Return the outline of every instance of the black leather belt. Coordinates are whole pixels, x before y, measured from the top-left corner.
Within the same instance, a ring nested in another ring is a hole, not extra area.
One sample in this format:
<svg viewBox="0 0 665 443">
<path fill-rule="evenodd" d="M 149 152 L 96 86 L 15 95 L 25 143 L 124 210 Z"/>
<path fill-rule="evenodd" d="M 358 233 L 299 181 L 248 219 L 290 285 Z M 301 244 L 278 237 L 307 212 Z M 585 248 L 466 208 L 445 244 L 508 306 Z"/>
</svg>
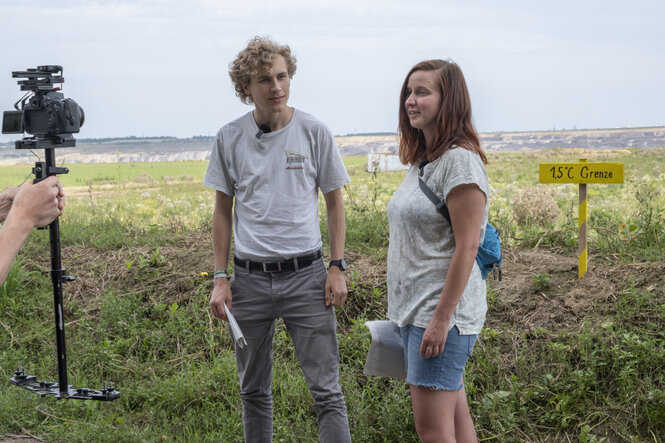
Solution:
<svg viewBox="0 0 665 443">
<path fill-rule="evenodd" d="M 304 268 L 312 264 L 313 262 L 322 257 L 322 253 L 320 250 L 313 253 L 278 262 L 257 262 L 249 260 L 244 260 L 234 256 L 234 261 L 235 265 L 246 269 L 267 272 L 271 272 L 294 271 L 294 270 Z"/>
</svg>

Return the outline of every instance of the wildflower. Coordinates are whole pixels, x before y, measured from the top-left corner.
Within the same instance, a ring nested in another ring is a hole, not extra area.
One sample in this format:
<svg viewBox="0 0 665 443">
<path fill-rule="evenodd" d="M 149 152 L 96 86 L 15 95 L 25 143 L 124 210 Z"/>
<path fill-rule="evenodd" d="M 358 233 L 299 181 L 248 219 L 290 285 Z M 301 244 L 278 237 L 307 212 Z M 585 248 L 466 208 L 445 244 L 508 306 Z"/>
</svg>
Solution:
<svg viewBox="0 0 665 443">
<path fill-rule="evenodd" d="M 200 275 L 202 277 L 207 277 L 209 274 L 208 273 L 204 271 L 205 272 L 201 272 Z"/>
</svg>

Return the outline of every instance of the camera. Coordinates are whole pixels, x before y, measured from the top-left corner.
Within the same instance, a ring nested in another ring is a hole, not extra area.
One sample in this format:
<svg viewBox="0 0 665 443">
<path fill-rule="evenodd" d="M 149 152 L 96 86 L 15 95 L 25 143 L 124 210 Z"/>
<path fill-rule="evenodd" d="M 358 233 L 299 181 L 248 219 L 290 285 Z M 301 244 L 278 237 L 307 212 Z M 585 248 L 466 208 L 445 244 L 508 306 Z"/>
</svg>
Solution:
<svg viewBox="0 0 665 443">
<path fill-rule="evenodd" d="M 32 69 L 12 72 L 12 78 L 23 78 L 18 83 L 22 91 L 29 91 L 14 106 L 16 111 L 5 111 L 3 115 L 2 134 L 21 134 L 25 132 L 34 136 L 38 139 L 51 139 L 57 144 L 59 140 L 64 140 L 74 133 L 78 133 L 84 122 L 84 113 L 82 108 L 73 100 L 64 96 L 55 85 L 64 82 L 62 65 L 45 65 Z"/>
</svg>

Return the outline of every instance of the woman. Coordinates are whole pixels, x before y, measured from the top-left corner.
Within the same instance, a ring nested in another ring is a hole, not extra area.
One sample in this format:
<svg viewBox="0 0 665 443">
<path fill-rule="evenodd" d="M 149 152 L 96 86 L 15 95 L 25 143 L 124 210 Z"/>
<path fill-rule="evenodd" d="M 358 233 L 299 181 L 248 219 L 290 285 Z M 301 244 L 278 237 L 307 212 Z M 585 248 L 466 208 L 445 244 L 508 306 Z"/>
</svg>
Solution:
<svg viewBox="0 0 665 443">
<path fill-rule="evenodd" d="M 406 77 L 400 94 L 399 127 L 401 136 L 399 154 L 402 163 L 411 165 L 406 177 L 389 202 L 390 241 L 388 259 L 388 317 L 399 326 L 404 343 L 407 378 L 410 388 L 415 425 L 421 441 L 477 441 L 463 386 L 464 367 L 484 322 L 486 311 L 486 287 L 475 259 L 487 223 L 489 186 L 484 166 L 487 160 L 480 147 L 478 136 L 472 124 L 470 99 L 463 75 L 459 67 L 451 61 L 432 60 L 422 62 L 413 67 Z M 419 165 L 423 160 L 430 162 L 423 167 L 422 179 L 448 205 L 452 226 L 420 189 L 418 181 Z"/>
</svg>

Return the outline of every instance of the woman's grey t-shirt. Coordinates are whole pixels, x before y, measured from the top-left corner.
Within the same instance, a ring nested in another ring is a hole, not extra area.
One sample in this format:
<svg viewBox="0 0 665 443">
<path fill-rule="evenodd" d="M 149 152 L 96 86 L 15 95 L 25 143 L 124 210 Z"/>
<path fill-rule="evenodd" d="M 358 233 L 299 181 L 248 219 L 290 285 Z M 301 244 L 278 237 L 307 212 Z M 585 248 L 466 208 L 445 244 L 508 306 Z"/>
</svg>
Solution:
<svg viewBox="0 0 665 443">
<path fill-rule="evenodd" d="M 455 240 L 449 223 L 418 186 L 418 165 L 412 165 L 403 182 L 392 197 L 388 205 L 388 216 L 390 228 L 390 238 L 387 269 L 388 301 L 388 318 L 400 326 L 410 324 L 426 328 L 440 299 L 450 261 L 455 250 Z M 489 183 L 480 155 L 466 149 L 457 147 L 447 151 L 438 159 L 424 167 L 423 177 L 428 186 L 441 198 L 445 200 L 452 189 L 462 184 L 475 184 L 484 192 L 486 199 L 479 241 L 483 240 L 488 216 L 489 200 Z M 465 289 L 452 317 L 449 327 L 457 326 L 461 335 L 476 334 L 481 331 L 487 310 L 486 295 L 486 286 L 477 263 L 475 262 Z"/>
</svg>

